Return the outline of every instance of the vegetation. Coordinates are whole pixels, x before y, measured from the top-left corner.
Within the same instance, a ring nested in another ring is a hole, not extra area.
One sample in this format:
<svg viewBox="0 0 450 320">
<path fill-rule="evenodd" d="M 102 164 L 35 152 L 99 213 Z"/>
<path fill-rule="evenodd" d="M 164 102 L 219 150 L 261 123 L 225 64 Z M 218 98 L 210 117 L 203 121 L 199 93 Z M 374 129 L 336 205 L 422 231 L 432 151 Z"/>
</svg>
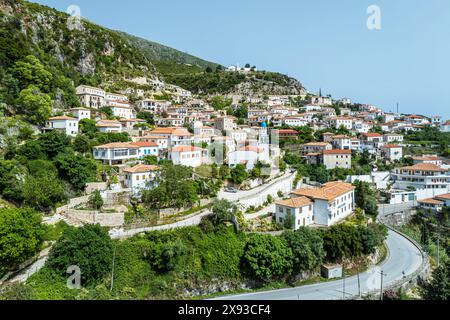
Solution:
<svg viewBox="0 0 450 320">
<path fill-rule="evenodd" d="M 439 300 L 448 301 L 450 298 L 450 261 L 448 260 L 433 271 L 431 278 L 429 281 L 421 284 L 421 294 L 424 300 Z"/>
<path fill-rule="evenodd" d="M 41 222 L 42 218 L 38 213 L 29 209 L 4 208 L 0 210 L 0 278 L 7 272 L 14 269 L 29 258 L 36 254 L 42 243 L 45 230 Z"/>
<path fill-rule="evenodd" d="M 279 238 L 268 235 L 254 234 L 246 244 L 243 259 L 244 264 L 248 267 L 252 275 L 256 278 L 265 281 L 282 276 L 288 273 L 292 270 L 293 260 L 293 254 L 291 249 L 287 245 L 283 238 Z"/>
<path fill-rule="evenodd" d="M 112 242 L 106 230 L 98 225 L 86 225 L 79 228 L 70 227 L 66 230 L 61 237 L 52 248 L 46 266 L 50 269 L 62 276 L 66 276 L 68 267 L 73 266 L 79 267 L 81 271 L 81 279 L 82 283 L 87 285 L 94 284 L 101 280 L 111 269 L 113 254 L 113 247 Z"/>
</svg>

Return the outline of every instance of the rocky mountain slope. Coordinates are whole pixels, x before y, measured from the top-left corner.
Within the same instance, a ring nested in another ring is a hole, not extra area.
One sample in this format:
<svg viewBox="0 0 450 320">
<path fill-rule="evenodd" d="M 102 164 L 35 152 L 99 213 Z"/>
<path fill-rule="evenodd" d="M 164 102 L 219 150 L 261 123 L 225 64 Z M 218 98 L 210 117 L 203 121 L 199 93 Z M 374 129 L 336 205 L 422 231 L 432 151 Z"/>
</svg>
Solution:
<svg viewBox="0 0 450 320">
<path fill-rule="evenodd" d="M 253 72 L 246 74 L 225 72 L 219 64 L 209 62 L 174 49 L 120 32 L 107 29 L 83 19 L 77 20 L 67 14 L 48 7 L 21 0 L 0 0 L 0 103 L 15 104 L 18 95 L 29 83 L 13 77 L 17 63 L 30 65 L 29 55 L 33 55 L 47 72 L 52 73 L 52 79 L 50 84 L 41 89 L 53 99 L 71 107 L 75 102 L 74 89 L 78 84 L 106 87 L 119 83 L 125 79 L 144 77 L 151 79 L 157 78 L 200 94 L 223 94 L 227 93 L 250 94 L 299 94 L 305 91 L 299 81 L 280 74 L 268 72 Z M 22 86 L 15 83 L 23 81 Z"/>
</svg>

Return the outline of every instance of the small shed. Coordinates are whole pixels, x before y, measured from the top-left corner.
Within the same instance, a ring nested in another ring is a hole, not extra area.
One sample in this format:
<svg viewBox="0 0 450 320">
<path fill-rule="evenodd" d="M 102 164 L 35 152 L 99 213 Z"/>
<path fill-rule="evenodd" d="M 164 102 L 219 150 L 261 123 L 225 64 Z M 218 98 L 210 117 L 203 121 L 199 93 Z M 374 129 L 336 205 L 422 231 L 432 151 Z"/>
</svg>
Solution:
<svg viewBox="0 0 450 320">
<path fill-rule="evenodd" d="M 321 274 L 324 278 L 328 279 L 341 278 L 343 274 L 343 270 L 342 265 L 336 264 L 326 264 L 321 266 Z"/>
</svg>

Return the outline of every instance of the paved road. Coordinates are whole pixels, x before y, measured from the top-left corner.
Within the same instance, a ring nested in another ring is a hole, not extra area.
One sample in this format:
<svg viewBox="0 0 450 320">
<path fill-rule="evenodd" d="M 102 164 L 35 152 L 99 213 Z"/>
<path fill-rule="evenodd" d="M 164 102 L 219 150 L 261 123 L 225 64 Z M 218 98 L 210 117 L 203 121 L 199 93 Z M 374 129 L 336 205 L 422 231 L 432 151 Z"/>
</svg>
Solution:
<svg viewBox="0 0 450 320">
<path fill-rule="evenodd" d="M 231 201 L 236 201 L 248 198 L 260 196 L 258 195 L 275 184 L 285 180 L 292 177 L 296 175 L 296 173 L 292 173 L 288 171 L 283 175 L 282 176 L 271 181 L 267 184 L 264 184 L 253 189 L 245 191 L 239 191 L 236 193 L 228 193 L 223 190 L 220 191 L 217 198 L 224 199 Z M 274 197 L 276 196 L 275 194 Z"/>
<path fill-rule="evenodd" d="M 363 294 L 380 288 L 381 275 L 378 273 L 382 270 L 386 275 L 383 280 L 385 286 L 412 274 L 421 267 L 422 261 L 422 256 L 420 252 L 410 241 L 393 231 L 389 231 L 387 241 L 387 245 L 389 249 L 389 256 L 381 266 L 372 268 L 360 275 L 361 290 Z M 343 280 L 327 282 L 317 284 L 285 289 L 253 293 L 227 296 L 214 299 L 216 300 L 337 300 L 343 298 Z M 345 279 L 345 290 L 347 298 L 358 295 L 358 279 L 356 275 Z"/>
</svg>

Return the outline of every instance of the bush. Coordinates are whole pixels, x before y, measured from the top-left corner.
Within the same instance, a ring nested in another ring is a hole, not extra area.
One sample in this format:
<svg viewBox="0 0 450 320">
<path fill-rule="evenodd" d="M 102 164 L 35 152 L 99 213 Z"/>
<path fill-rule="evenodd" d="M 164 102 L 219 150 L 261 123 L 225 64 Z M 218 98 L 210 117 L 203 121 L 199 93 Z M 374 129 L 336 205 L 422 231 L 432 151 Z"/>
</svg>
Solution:
<svg viewBox="0 0 450 320">
<path fill-rule="evenodd" d="M 175 241 L 166 243 L 158 243 L 153 245 L 151 249 L 150 258 L 151 265 L 159 272 L 166 272 L 171 271 L 176 269 L 181 259 L 186 253 L 187 249 L 180 239 Z"/>
<path fill-rule="evenodd" d="M 318 232 L 306 227 L 302 227 L 295 231 L 285 231 L 282 236 L 293 253 L 293 271 L 298 272 L 313 270 L 320 266 L 325 256 L 325 252 L 323 248 L 323 241 Z"/>
<path fill-rule="evenodd" d="M 79 267 L 81 271 L 81 275 L 82 285 L 89 285 L 94 284 L 101 280 L 106 273 L 111 271 L 113 255 L 112 241 L 109 236 L 106 229 L 98 225 L 86 225 L 80 228 L 68 228 L 63 234 L 53 247 L 51 251 L 46 265 L 63 276 L 67 276 L 66 272 L 68 267 L 73 265 Z"/>
<path fill-rule="evenodd" d="M 37 253 L 43 240 L 45 229 L 41 222 L 42 220 L 41 215 L 30 209 L 25 209 L 5 208 L 0 210 L 0 277 L 9 270 L 13 269 Z"/>
<path fill-rule="evenodd" d="M 260 280 L 267 281 L 275 277 L 281 277 L 292 270 L 293 262 L 293 254 L 291 250 L 287 245 L 284 239 L 267 235 L 253 234 L 246 245 L 243 260 L 244 264 L 249 270 L 253 276 Z"/>
</svg>

